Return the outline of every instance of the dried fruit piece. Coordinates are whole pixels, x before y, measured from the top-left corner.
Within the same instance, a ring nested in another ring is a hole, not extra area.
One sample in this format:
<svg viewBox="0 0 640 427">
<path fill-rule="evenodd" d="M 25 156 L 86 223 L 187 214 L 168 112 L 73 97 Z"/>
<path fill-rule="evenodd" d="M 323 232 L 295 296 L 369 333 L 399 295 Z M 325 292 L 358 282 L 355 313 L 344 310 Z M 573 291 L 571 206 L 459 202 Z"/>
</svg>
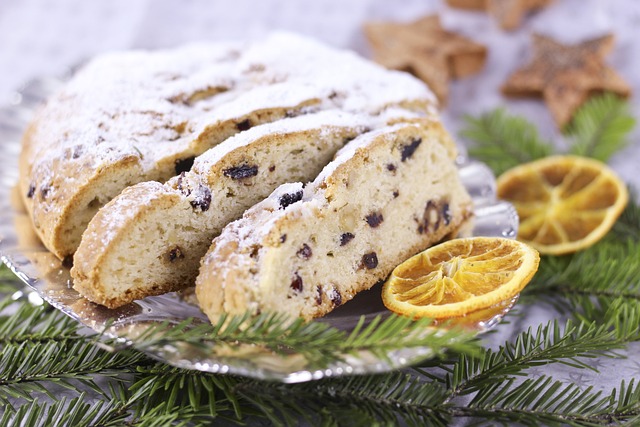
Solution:
<svg viewBox="0 0 640 427">
<path fill-rule="evenodd" d="M 342 303 L 342 296 L 338 289 L 335 287 L 333 287 L 329 295 L 329 297 L 335 307 L 340 306 Z"/>
<path fill-rule="evenodd" d="M 297 202 L 302 199 L 303 195 L 303 191 L 301 190 L 294 193 L 287 193 L 282 195 L 279 199 L 280 208 L 283 209 L 292 204 Z"/>
<path fill-rule="evenodd" d="M 377 267 L 378 263 L 377 255 L 375 252 L 371 252 L 364 255 L 363 254 L 362 261 L 362 265 L 368 269 L 372 269 Z"/>
<path fill-rule="evenodd" d="M 290 285 L 290 286 L 296 293 L 302 292 L 303 288 L 303 281 L 297 271 L 295 274 L 294 272 L 294 276 Z"/>
<path fill-rule="evenodd" d="M 197 189 L 193 194 L 193 199 L 189 202 L 194 209 L 199 207 L 203 212 L 207 211 L 210 208 L 212 197 L 210 189 L 208 187 L 200 185 Z M 191 192 L 189 194 L 191 197 Z"/>
<path fill-rule="evenodd" d="M 503 238 L 475 237 L 471 238 L 452 240 L 430 248 L 406 261 L 396 268 L 383 286 L 382 295 L 383 302 L 388 309 L 397 313 L 414 317 L 427 317 L 435 319 L 442 319 L 465 316 L 513 300 L 526 285 L 537 271 L 540 256 L 537 251 L 524 243 Z"/>
<path fill-rule="evenodd" d="M 403 146 L 401 152 L 401 161 L 403 162 L 412 157 L 413 154 L 416 150 L 422 141 L 422 139 L 421 138 L 417 138 L 412 140 L 409 144 Z"/>
<path fill-rule="evenodd" d="M 312 255 L 312 250 L 306 243 L 302 245 L 302 247 L 297 251 L 296 255 L 300 258 L 306 260 L 308 260 Z"/>
<path fill-rule="evenodd" d="M 377 211 L 366 216 L 366 219 L 365 217 L 367 223 L 370 227 L 375 228 L 379 226 L 384 220 L 383 215 Z"/>
<path fill-rule="evenodd" d="M 231 178 L 235 180 L 243 179 L 255 176 L 258 174 L 258 166 L 254 165 L 242 164 L 243 165 L 233 167 L 223 170 L 224 175 Z"/>
<path fill-rule="evenodd" d="M 343 233 L 340 238 L 340 246 L 343 246 L 350 242 L 355 236 L 353 233 L 347 232 L 345 233 Z"/>
<path fill-rule="evenodd" d="M 251 123 L 249 119 L 246 119 L 236 124 L 236 128 L 240 131 L 245 131 L 251 128 Z"/>
<path fill-rule="evenodd" d="M 575 156 L 554 156 L 518 166 L 506 172 L 497 179 L 498 197 L 513 203 L 520 217 L 520 226 L 518 232 L 518 239 L 532 245 L 542 253 L 556 255 L 570 253 L 589 247 L 599 240 L 609 231 L 628 202 L 628 191 L 622 180 L 606 165 L 596 160 Z"/>
<path fill-rule="evenodd" d="M 180 247 L 177 246 L 175 247 L 169 251 L 168 255 L 168 259 L 171 263 L 178 259 L 184 259 L 185 256 L 182 251 Z"/>
</svg>

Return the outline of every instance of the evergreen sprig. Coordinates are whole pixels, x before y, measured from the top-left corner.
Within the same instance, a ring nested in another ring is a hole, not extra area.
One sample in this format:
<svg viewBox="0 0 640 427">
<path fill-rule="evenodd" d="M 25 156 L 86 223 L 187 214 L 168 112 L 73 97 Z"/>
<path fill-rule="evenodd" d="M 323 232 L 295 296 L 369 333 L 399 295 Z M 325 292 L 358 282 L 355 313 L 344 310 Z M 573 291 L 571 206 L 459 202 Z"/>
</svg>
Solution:
<svg viewBox="0 0 640 427">
<path fill-rule="evenodd" d="M 553 149 L 550 143 L 543 140 L 539 134 L 537 129 L 532 123 L 521 117 L 510 115 L 501 107 L 490 112 L 483 114 L 476 118 L 469 116 L 465 117 L 466 127 L 460 132 L 461 136 L 476 143 L 469 148 L 469 154 L 485 163 L 498 175 L 507 170 L 518 165 L 545 157 L 551 154 Z"/>
<path fill-rule="evenodd" d="M 583 294 L 595 297 L 602 296 L 631 298 L 640 300 L 640 241 L 634 241 L 630 239 L 622 240 L 614 238 L 607 238 L 591 247 L 577 253 L 560 257 L 544 257 L 537 273 L 533 280 L 524 290 L 524 294 L 533 293 L 547 293 L 560 292 L 566 294 Z"/>
<path fill-rule="evenodd" d="M 446 350 L 471 354 L 478 352 L 479 347 L 473 332 L 456 329 L 446 330 L 431 328 L 429 319 L 421 319 L 414 321 L 406 317 L 395 315 L 384 318 L 377 316 L 367 324 L 364 315 L 353 330 L 348 333 L 321 322 L 306 322 L 299 318 L 294 319 L 280 314 L 263 313 L 258 316 L 248 314 L 232 316 L 223 315 L 216 324 L 195 324 L 191 318 L 171 327 L 168 323 L 154 324 L 143 334 L 136 338 L 135 347 L 142 350 L 160 348 L 165 345 L 186 344 L 213 351 L 222 345 L 233 345 L 246 344 L 264 349 L 265 351 L 283 355 L 293 353 L 303 355 L 307 360 L 309 369 L 317 369 L 343 360 L 346 355 L 369 352 L 382 359 L 390 362 L 389 357 L 392 351 L 410 348 L 427 347 L 431 352 L 424 357 L 442 354 Z"/>
<path fill-rule="evenodd" d="M 633 187 L 629 187 L 630 200 L 626 207 L 614 225 L 610 235 L 611 238 L 618 239 L 623 241 L 629 239 L 636 241 L 640 241 L 640 193 Z"/>
<path fill-rule="evenodd" d="M 469 405 L 468 413 L 478 416 L 482 414 L 490 416 L 493 422 L 514 423 L 531 426 L 545 425 L 550 426 L 592 426 L 616 424 L 620 422 L 637 420 L 640 413 L 640 387 L 636 386 L 633 380 L 627 385 L 623 379 L 619 392 L 615 389 L 608 395 L 600 391 L 594 391 L 593 387 L 588 387 L 584 390 L 574 384 L 565 384 L 560 381 L 554 381 L 549 376 L 541 376 L 535 379 L 527 379 L 519 384 L 513 378 L 479 391 Z"/>
<path fill-rule="evenodd" d="M 617 357 L 615 351 L 623 348 L 626 342 L 625 337 L 618 336 L 615 331 L 605 325 L 597 325 L 593 323 L 581 322 L 576 324 L 570 321 L 562 327 L 558 321 L 551 321 L 535 330 L 530 328 L 520 334 L 512 341 L 507 341 L 497 350 L 487 349 L 481 358 L 476 358 L 460 355 L 459 359 L 450 367 L 444 377 L 432 377 L 436 380 L 443 382 L 447 389 L 447 401 L 459 396 L 475 393 L 492 387 L 496 384 L 512 379 L 516 376 L 526 375 L 526 370 L 532 367 L 555 363 L 581 369 L 594 369 L 584 360 L 599 357 Z"/>
<path fill-rule="evenodd" d="M 597 159 L 606 163 L 612 155 L 625 147 L 629 143 L 628 136 L 635 126 L 635 119 L 631 113 L 629 103 L 625 100 L 611 93 L 605 93 L 604 95 L 592 98 L 579 109 L 567 129 L 566 135 L 571 145 L 568 153 Z"/>
<path fill-rule="evenodd" d="M 69 378 L 76 375 L 92 384 L 68 389 L 75 397 L 60 397 L 50 392 L 50 402 L 40 403 L 41 390 L 25 390 L 20 407 L 8 407 L 1 419 L 7 426 L 20 420 L 22 426 L 37 426 L 44 420 L 59 420 L 60 425 L 89 426 L 116 426 L 207 425 L 216 420 L 235 422 L 264 420 L 276 425 L 297 425 L 305 418 L 310 424 L 343 425 L 395 425 L 399 420 L 408 425 L 447 425 L 454 419 L 471 417 L 488 423 L 518 421 L 532 426 L 565 419 L 573 425 L 600 425 L 606 420 L 621 420 L 633 418 L 638 405 L 637 387 L 608 397 L 608 405 L 595 405 L 600 397 L 594 398 L 592 390 L 565 389 L 553 384 L 535 383 L 535 387 L 522 387 L 514 380 L 530 367 L 545 363 L 562 363 L 580 368 L 587 366 L 579 357 L 614 356 L 623 341 L 605 327 L 583 323 L 568 323 L 563 329 L 555 322 L 535 331 L 526 331 L 513 342 L 507 342 L 494 352 L 487 350 L 480 355 L 459 357 L 452 368 L 442 363 L 445 374 L 437 379 L 398 372 L 323 380 L 311 383 L 290 385 L 229 376 L 222 376 L 175 368 L 153 361 L 130 349 L 138 360 L 123 361 L 119 353 L 109 354 L 98 348 L 94 337 L 79 335 L 78 342 L 96 348 L 97 355 L 87 363 L 93 364 L 103 356 L 105 362 L 94 373 L 69 371 Z M 547 395 L 552 388 L 577 396 L 564 405 L 546 406 L 540 403 L 534 408 L 523 403 Z M 56 311 L 39 308 L 43 320 L 21 333 L 37 336 L 37 329 L 52 322 L 46 318 L 60 316 Z M 108 389 L 97 393 L 95 389 L 106 371 L 113 375 Z M 33 380 L 48 391 L 57 383 L 41 375 Z M 73 359 L 77 349 L 60 349 L 65 357 Z M 30 317 L 30 312 L 19 307 L 16 316 Z M 460 376 L 465 363 L 481 369 L 466 369 L 467 374 Z M 93 392 L 94 403 L 85 403 L 88 392 Z M 594 400 L 593 406 L 578 405 L 586 399 Z M 475 396 L 470 406 L 463 396 Z M 40 339 L 32 347 L 43 348 Z M 70 360 L 71 367 L 79 361 Z M 454 383 L 452 377 L 462 378 Z M 16 303 L 29 305 L 25 300 Z"/>
<path fill-rule="evenodd" d="M 476 117 L 465 117 L 466 124 L 459 134 L 473 143 L 469 150 L 469 154 L 485 163 L 498 175 L 515 166 L 551 155 L 560 153 L 551 144 L 540 137 L 536 127 L 525 118 L 507 114 L 504 109 L 499 108 Z M 570 143 L 568 153 L 578 155 L 592 157 L 605 162 L 614 154 L 627 145 L 629 136 L 635 125 L 635 118 L 631 115 L 628 101 L 610 94 L 590 98 L 577 112 L 565 135 Z"/>
</svg>

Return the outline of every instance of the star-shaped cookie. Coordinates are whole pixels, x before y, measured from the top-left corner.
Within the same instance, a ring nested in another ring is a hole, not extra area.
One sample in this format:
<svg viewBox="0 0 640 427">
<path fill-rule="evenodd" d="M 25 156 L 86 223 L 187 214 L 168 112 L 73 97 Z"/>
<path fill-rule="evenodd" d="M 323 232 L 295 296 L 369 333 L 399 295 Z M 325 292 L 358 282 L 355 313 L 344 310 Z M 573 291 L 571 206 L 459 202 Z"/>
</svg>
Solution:
<svg viewBox="0 0 640 427">
<path fill-rule="evenodd" d="M 614 70 L 605 63 L 604 57 L 613 47 L 614 37 L 610 34 L 574 45 L 565 45 L 545 36 L 533 34 L 533 58 L 530 63 L 512 74 L 502 86 L 502 92 L 508 96 L 542 96 L 547 104 L 560 129 L 569 123 L 574 113 L 591 95 L 604 92 L 611 92 L 627 98 L 631 93 L 631 88 Z"/>
<path fill-rule="evenodd" d="M 484 65 L 486 57 L 486 48 L 483 46 L 455 33 L 444 30 L 440 23 L 439 17 L 435 15 L 421 18 L 416 21 L 407 23 L 378 22 L 365 24 L 364 31 L 372 47 L 374 60 L 388 68 L 396 69 L 410 72 L 427 83 L 434 92 L 441 103 L 445 104 L 448 96 L 448 83 L 450 79 L 466 77 L 479 71 Z"/>
<path fill-rule="evenodd" d="M 497 20 L 500 27 L 506 30 L 513 30 L 519 27 L 524 17 L 528 14 L 549 5 L 554 0 L 447 0 L 447 4 L 453 7 L 475 10 L 485 10 Z"/>
</svg>

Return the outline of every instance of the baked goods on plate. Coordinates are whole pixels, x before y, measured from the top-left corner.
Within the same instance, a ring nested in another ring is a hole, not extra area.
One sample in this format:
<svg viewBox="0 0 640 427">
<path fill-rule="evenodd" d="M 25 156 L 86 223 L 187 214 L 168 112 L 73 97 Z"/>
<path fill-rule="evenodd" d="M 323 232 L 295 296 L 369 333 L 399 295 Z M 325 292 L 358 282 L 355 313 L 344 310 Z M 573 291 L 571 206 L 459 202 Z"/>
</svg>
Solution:
<svg viewBox="0 0 640 427">
<path fill-rule="evenodd" d="M 289 33 L 275 33 L 263 41 L 246 45 L 227 43 L 193 46 L 169 51 L 110 54 L 92 61 L 42 108 L 24 135 L 20 166 L 21 192 L 35 228 L 47 248 L 62 260 L 74 254 L 73 287 L 89 300 L 114 309 L 141 298 L 185 288 L 198 277 L 197 293 L 205 313 L 213 319 L 220 313 L 279 311 L 308 319 L 324 315 L 382 279 L 400 262 L 455 231 L 471 213 L 471 201 L 457 174 L 455 145 L 438 121 L 433 93 L 421 82 L 408 74 L 384 69 L 349 52 L 337 50 Z M 219 233 L 201 267 L 200 260 Z"/>
<path fill-rule="evenodd" d="M 425 114 L 434 109 L 434 97 L 427 87 L 409 75 L 385 70 L 349 52 L 331 48 L 306 38 L 287 33 L 274 33 L 262 41 L 251 44 L 219 43 L 197 45 L 157 52 L 129 52 L 108 54 L 95 59 L 80 70 L 37 114 L 25 134 L 20 162 L 20 184 L 22 196 L 36 231 L 47 248 L 61 259 L 73 255 L 89 222 L 99 209 L 129 186 L 146 181 L 163 182 L 189 169 L 195 157 L 237 133 L 261 124 L 314 111 L 333 109 L 374 114 L 393 104 Z"/>
<path fill-rule="evenodd" d="M 388 120 L 397 121 L 410 119 L 414 114 L 407 110 L 393 109 L 380 116 L 347 113 L 337 110 L 328 110 L 285 119 L 251 128 L 232 137 L 196 158 L 190 171 L 182 173 L 164 185 L 157 182 L 140 183 L 126 189 L 99 211 L 90 223 L 75 254 L 72 274 L 75 289 L 92 301 L 114 308 L 148 296 L 178 290 L 194 285 L 200 262 L 214 238 L 226 224 L 240 217 L 245 210 L 266 197 L 280 184 L 298 181 L 310 182 L 332 158 L 336 151 L 358 135 L 384 125 Z"/>
</svg>

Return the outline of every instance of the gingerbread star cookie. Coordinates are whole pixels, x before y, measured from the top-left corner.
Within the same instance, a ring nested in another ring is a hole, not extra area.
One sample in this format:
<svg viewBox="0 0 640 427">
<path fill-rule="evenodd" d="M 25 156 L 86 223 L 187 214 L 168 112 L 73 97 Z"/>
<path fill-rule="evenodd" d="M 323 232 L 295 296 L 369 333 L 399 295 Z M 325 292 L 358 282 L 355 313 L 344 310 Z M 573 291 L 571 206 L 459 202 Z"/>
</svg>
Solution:
<svg viewBox="0 0 640 427">
<path fill-rule="evenodd" d="M 378 22 L 365 24 L 364 31 L 372 47 L 374 60 L 388 68 L 396 69 L 410 72 L 427 83 L 434 92 L 441 103 L 445 104 L 448 96 L 448 84 L 450 79 L 466 77 L 479 71 L 484 65 L 487 51 L 485 47 L 457 34 L 443 29 L 438 16 L 426 16 L 413 22 L 407 23 Z"/>
<path fill-rule="evenodd" d="M 574 45 L 563 45 L 552 39 L 541 35 L 533 34 L 533 58 L 530 63 L 512 74 L 502 86 L 502 91 L 505 95 L 518 97 L 527 96 L 542 96 L 560 129 L 569 123 L 574 113 L 591 95 L 604 92 L 611 92 L 627 98 L 631 93 L 631 88 L 616 72 L 605 63 L 604 57 L 613 47 L 614 37 L 610 34 Z"/>
<path fill-rule="evenodd" d="M 497 20 L 500 27 L 506 30 L 514 30 L 520 26 L 525 16 L 532 12 L 543 8 L 549 5 L 553 0 L 447 0 L 447 4 L 453 7 L 474 10 L 482 10 L 486 11 Z"/>
</svg>

